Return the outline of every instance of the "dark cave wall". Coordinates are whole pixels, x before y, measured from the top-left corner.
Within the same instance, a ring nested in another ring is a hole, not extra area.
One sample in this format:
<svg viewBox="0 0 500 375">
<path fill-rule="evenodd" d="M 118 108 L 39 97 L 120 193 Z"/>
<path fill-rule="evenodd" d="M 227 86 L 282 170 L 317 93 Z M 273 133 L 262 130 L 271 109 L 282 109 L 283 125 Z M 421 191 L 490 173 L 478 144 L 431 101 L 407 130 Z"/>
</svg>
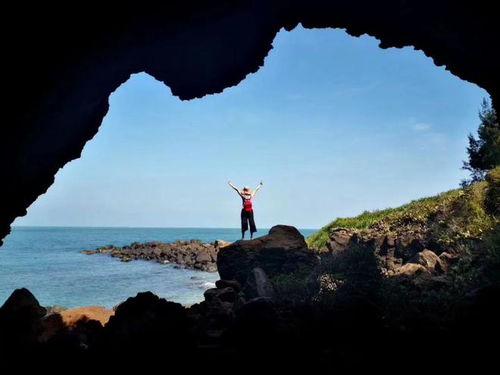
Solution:
<svg viewBox="0 0 500 375">
<path fill-rule="evenodd" d="M 497 112 L 499 107 L 499 75 L 494 56 L 498 45 L 496 20 L 499 15 L 486 1 L 464 3 L 449 1 L 316 1 L 195 1 L 183 0 L 158 5 L 151 2 L 111 2 L 105 5 L 94 2 L 75 2 L 65 8 L 44 4 L 29 8 L 10 9 L 6 14 L 15 23 L 2 25 L 3 53 L 4 91 L 7 95 L 0 141 L 1 194 L 0 239 L 9 232 L 9 226 L 16 217 L 24 215 L 28 206 L 53 183 L 55 173 L 69 161 L 79 157 L 85 143 L 95 135 L 103 118 L 107 112 L 109 95 L 134 73 L 145 71 L 170 87 L 174 95 L 185 100 L 216 93 L 235 85 L 262 66 L 276 33 L 283 27 L 290 31 L 299 23 L 308 28 L 343 28 L 354 37 L 366 33 L 379 39 L 381 48 L 413 46 L 460 78 L 477 84 L 489 92 Z"/>
</svg>

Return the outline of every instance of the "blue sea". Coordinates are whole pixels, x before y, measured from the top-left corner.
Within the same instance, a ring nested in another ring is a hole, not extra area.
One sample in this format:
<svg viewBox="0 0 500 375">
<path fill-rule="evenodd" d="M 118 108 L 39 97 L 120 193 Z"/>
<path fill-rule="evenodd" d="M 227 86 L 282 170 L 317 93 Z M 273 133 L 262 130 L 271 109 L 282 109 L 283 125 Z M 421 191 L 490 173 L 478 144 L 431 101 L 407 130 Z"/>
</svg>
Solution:
<svg viewBox="0 0 500 375">
<path fill-rule="evenodd" d="M 219 274 L 185 269 L 177 269 L 171 264 L 162 264 L 152 261 L 137 260 L 129 262 L 124 262 L 105 254 L 85 255 L 81 251 L 111 244 L 121 246 L 135 242 L 160 241 L 169 242 L 182 239 L 198 239 L 209 242 L 219 239 L 230 241 L 238 240 L 241 234 L 238 228 L 113 228 L 85 227 L 14 227 L 0 248 L 0 307 L 15 289 L 23 287 L 29 289 L 43 306 L 60 305 L 69 308 L 91 305 L 100 305 L 111 308 L 139 292 L 150 291 L 161 297 L 186 305 L 202 301 L 204 290 L 213 287 Z M 315 229 L 298 229 L 306 238 Z M 267 234 L 269 229 L 259 229 L 255 237 Z"/>
</svg>

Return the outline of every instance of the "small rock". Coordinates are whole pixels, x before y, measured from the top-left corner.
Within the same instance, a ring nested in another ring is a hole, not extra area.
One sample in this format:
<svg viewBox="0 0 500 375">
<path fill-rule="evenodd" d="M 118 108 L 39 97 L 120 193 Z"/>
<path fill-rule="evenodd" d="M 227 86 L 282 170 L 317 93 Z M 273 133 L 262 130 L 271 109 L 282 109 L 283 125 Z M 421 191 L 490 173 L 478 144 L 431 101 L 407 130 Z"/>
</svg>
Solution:
<svg viewBox="0 0 500 375">
<path fill-rule="evenodd" d="M 386 239 L 386 244 L 388 248 L 392 248 L 395 247 L 395 238 L 391 236 L 387 236 Z"/>
<path fill-rule="evenodd" d="M 54 305 L 52 306 L 47 306 L 45 307 L 47 311 L 46 315 L 48 315 L 56 313 L 60 313 L 66 310 L 68 310 L 68 308 L 63 306 L 58 305 Z"/>
<path fill-rule="evenodd" d="M 441 266 L 443 267 L 444 271 L 447 271 L 450 265 L 456 264 L 455 263 L 458 261 L 459 257 L 446 252 L 444 252 L 439 255 L 439 258 L 441 262 Z"/>
<path fill-rule="evenodd" d="M 211 258 L 209 254 L 205 251 L 201 251 L 196 257 L 196 262 L 203 263 L 207 263 L 211 261 Z"/>
<path fill-rule="evenodd" d="M 234 280 L 217 280 L 215 283 L 216 287 L 222 289 L 227 287 L 231 287 L 232 288 L 237 292 L 239 292 L 241 289 L 241 285 L 238 281 Z"/>
<path fill-rule="evenodd" d="M 223 240 L 221 240 L 219 239 L 214 241 L 214 247 L 219 248 L 221 248 L 229 245 L 233 243 Z"/>
<path fill-rule="evenodd" d="M 349 243 L 351 239 L 353 234 L 350 230 L 346 228 L 337 227 L 335 228 L 330 228 L 329 233 L 329 239 L 326 244 L 329 251 L 334 252 L 338 252 L 342 251 L 346 248 Z"/>
<path fill-rule="evenodd" d="M 426 249 L 414 255 L 408 262 L 409 263 L 419 264 L 425 267 L 433 273 L 444 273 L 446 266 L 442 264 L 442 260 L 433 252 L 430 250 Z"/>
<path fill-rule="evenodd" d="M 237 299 L 237 294 L 234 289 L 230 287 L 227 287 L 222 289 L 216 288 L 207 289 L 204 293 L 204 297 L 207 302 L 211 302 L 212 301 L 216 298 L 224 302 L 233 302 Z"/>
<path fill-rule="evenodd" d="M 407 263 L 398 269 L 395 273 L 396 276 L 417 277 L 415 276 L 424 275 L 431 275 L 430 271 L 425 267 L 422 265 L 414 263 Z"/>
</svg>

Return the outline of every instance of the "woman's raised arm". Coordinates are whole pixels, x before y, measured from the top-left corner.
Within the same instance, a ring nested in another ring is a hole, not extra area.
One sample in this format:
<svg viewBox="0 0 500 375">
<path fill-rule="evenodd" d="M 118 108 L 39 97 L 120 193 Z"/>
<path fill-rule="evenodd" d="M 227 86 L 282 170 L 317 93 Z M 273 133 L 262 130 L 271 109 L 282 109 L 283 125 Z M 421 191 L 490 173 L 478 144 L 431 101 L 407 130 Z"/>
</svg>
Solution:
<svg viewBox="0 0 500 375">
<path fill-rule="evenodd" d="M 261 181 L 254 191 L 252 193 L 252 197 L 253 197 L 263 184 L 263 182 Z"/>
<path fill-rule="evenodd" d="M 231 181 L 228 181 L 228 183 L 240 196 L 241 194 L 240 190 L 231 183 Z"/>
</svg>

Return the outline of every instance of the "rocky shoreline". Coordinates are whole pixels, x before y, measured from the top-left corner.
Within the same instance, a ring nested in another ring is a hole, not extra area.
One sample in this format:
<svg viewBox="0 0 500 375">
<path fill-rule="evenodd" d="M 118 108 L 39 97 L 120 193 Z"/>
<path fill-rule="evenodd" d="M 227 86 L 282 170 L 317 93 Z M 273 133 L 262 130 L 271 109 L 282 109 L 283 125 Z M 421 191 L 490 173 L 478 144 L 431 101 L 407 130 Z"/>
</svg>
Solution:
<svg viewBox="0 0 500 375">
<path fill-rule="evenodd" d="M 159 263 L 166 264 L 173 263 L 178 267 L 182 267 L 209 272 L 217 272 L 217 255 L 220 249 L 232 243 L 222 240 L 216 240 L 212 242 L 203 242 L 198 239 L 192 239 L 190 240 L 179 240 L 172 242 L 166 242 L 154 241 L 142 243 L 135 242 L 129 245 L 118 247 L 113 245 L 109 245 L 92 250 L 83 250 L 82 252 L 89 255 L 94 254 L 106 254 L 120 259 L 124 262 L 140 259 L 157 261 Z"/>
<path fill-rule="evenodd" d="M 338 228 L 331 229 L 327 251 L 320 252 L 310 249 L 297 229 L 290 226 L 276 225 L 266 235 L 252 240 L 239 241 L 223 246 L 219 241 L 211 248 L 196 241 L 183 241 L 176 245 L 156 243 L 134 244 L 120 248 L 107 247 L 95 250 L 90 253 L 108 253 L 114 256 L 164 261 L 170 249 L 183 248 L 178 253 L 196 259 L 201 252 L 217 255 L 217 267 L 220 278 L 213 287 L 205 291 L 203 301 L 190 306 L 168 301 L 149 292 L 141 292 L 111 309 L 98 306 L 88 306 L 67 310 L 59 306 L 43 307 L 27 289 L 17 289 L 0 308 L 0 353 L 15 355 L 39 354 L 41 358 L 54 358 L 61 355 L 100 363 L 105 358 L 118 358 L 124 354 L 158 359 L 166 353 L 172 358 L 186 360 L 204 367 L 209 360 L 234 368 L 243 360 L 249 364 L 257 358 L 261 361 L 294 368 L 295 364 L 334 363 L 336 369 L 356 367 L 359 358 L 368 358 L 370 366 L 379 363 L 385 368 L 388 347 L 391 352 L 391 364 L 403 365 L 411 352 L 417 353 L 425 348 L 448 358 L 472 341 L 480 354 L 492 348 L 485 336 L 498 337 L 498 308 L 491 308 L 500 295 L 500 285 L 490 285 L 474 290 L 452 304 L 445 255 L 434 253 L 432 244 L 417 236 L 405 242 L 402 236 L 384 233 L 375 241 L 371 233 Z M 205 264 L 196 260 L 188 264 Z M 428 340 L 437 336 L 441 340 Z"/>
</svg>

